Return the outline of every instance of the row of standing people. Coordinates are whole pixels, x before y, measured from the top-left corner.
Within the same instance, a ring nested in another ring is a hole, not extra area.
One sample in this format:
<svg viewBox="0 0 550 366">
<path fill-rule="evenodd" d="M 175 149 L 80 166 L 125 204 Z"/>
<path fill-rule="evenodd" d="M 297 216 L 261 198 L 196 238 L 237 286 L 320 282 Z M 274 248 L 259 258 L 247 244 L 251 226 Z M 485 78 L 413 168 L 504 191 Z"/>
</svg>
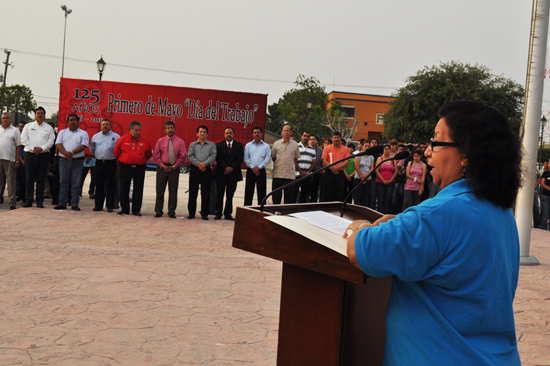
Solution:
<svg viewBox="0 0 550 366">
<path fill-rule="evenodd" d="M 233 198 L 238 182 L 242 180 L 240 166 L 244 159 L 247 167 L 244 205 L 251 205 L 255 188 L 259 204 L 266 195 L 266 168 L 273 159 L 273 190 L 354 153 L 354 148 L 346 145 L 338 131 L 324 141 L 324 149 L 319 146 L 316 137 L 304 131 L 298 144 L 291 138 L 292 132 L 288 125 L 282 129 L 282 138 L 274 143 L 272 150 L 262 139 L 263 131 L 258 127 L 253 129 L 253 140 L 245 146 L 234 140 L 234 131 L 230 126 L 224 130 L 224 140 L 217 144 L 207 140 L 208 128 L 202 125 L 197 128 L 197 141 L 191 143 L 189 153 L 183 140 L 175 136 L 175 124 L 168 121 L 165 126 L 166 136 L 158 140 L 154 150 L 141 135 L 141 124 L 136 121 L 131 124 L 129 134 L 122 137 L 112 131 L 110 121 L 103 120 L 100 131 L 89 142 L 87 133 L 78 127 L 79 119 L 75 113 L 67 117 L 68 128 L 59 132 L 55 144 L 58 154 L 60 180 L 61 184 L 57 209 L 71 208 L 77 210 L 82 187 L 82 169 L 85 149 L 89 146 L 96 159 L 95 175 L 96 187 L 94 211 L 102 211 L 105 204 L 110 213 L 116 208 L 115 198 L 117 169 L 120 169 L 120 215 L 130 215 L 130 184 L 134 184 L 131 213 L 140 217 L 146 161 L 153 155 L 157 164 L 155 217 L 163 216 L 164 195 L 167 185 L 169 190 L 168 217 L 175 217 L 180 166 L 188 160 L 191 166 L 189 186 L 190 190 L 188 206 L 189 218 L 195 218 L 196 202 L 200 186 L 202 204 L 199 213 L 204 220 L 209 218 L 212 181 L 216 182 L 215 205 L 215 219 L 225 218 L 232 220 Z M 420 201 L 426 179 L 426 165 L 420 160 L 422 151 L 416 151 L 410 161 L 383 161 L 395 155 L 397 144 L 392 142 L 380 157 L 364 156 L 344 162 L 295 186 L 273 193 L 273 204 L 281 203 L 284 191 L 284 203 L 343 201 L 348 193 L 368 175 L 372 175 L 356 191 L 354 198 L 356 204 L 367 206 L 385 213 L 396 213 Z M 40 106 L 35 112 L 35 121 L 22 135 L 33 136 L 35 142 L 25 144 L 25 151 L 40 157 L 47 152 L 52 132 L 44 125 L 45 111 Z M 36 204 L 43 207 L 43 186 L 36 184 Z M 378 139 L 359 142 L 359 151 L 378 144 Z M 24 207 L 31 207 L 34 193 L 32 188 L 25 202 Z M 42 178 L 30 174 L 32 187 Z M 371 174 L 374 166 L 380 163 L 381 167 Z M 46 131 L 35 137 L 37 129 Z M 40 175 L 41 168 L 35 171 Z"/>
</svg>

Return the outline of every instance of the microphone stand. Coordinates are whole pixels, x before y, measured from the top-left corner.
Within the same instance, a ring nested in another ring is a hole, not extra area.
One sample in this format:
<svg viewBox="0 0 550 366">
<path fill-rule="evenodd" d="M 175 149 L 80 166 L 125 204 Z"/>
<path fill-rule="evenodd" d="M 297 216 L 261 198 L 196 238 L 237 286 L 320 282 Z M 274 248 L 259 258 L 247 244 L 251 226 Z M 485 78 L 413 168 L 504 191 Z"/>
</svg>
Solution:
<svg viewBox="0 0 550 366">
<path fill-rule="evenodd" d="M 358 154 L 356 155 L 351 155 L 335 162 L 309 174 L 280 187 L 274 190 L 264 197 L 261 203 L 260 207 L 260 211 L 263 212 L 264 205 L 269 197 L 274 193 L 297 184 L 307 179 L 311 178 L 315 175 L 320 173 L 344 161 L 359 156 L 363 156 Z M 365 155 L 367 154 L 362 154 Z"/>
<path fill-rule="evenodd" d="M 375 173 L 378 168 L 385 162 L 390 161 L 406 159 L 410 154 L 408 152 L 404 151 L 402 152 L 397 154 L 390 158 L 383 160 L 377 165 L 375 167 L 370 174 L 369 174 L 356 186 L 349 193 L 345 198 L 343 204 L 342 208 L 344 212 L 346 209 L 347 203 L 347 199 L 353 195 L 353 194 L 360 186 L 364 182 Z"/>
</svg>

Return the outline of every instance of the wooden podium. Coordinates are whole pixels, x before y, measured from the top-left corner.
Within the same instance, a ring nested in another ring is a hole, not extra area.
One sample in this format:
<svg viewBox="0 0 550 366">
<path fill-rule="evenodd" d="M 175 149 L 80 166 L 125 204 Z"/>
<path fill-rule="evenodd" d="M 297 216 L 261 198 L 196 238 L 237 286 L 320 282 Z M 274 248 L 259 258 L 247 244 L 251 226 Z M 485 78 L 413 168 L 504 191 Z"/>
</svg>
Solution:
<svg viewBox="0 0 550 366">
<path fill-rule="evenodd" d="M 234 231 L 233 247 L 282 261 L 283 265 L 277 365 L 284 366 L 325 366 L 382 365 L 385 335 L 385 315 L 391 288 L 390 277 L 380 279 L 369 277 L 354 267 L 346 257 L 264 218 L 277 212 L 283 215 L 297 212 L 321 210 L 352 220 L 361 219 L 374 221 L 382 215 L 368 208 L 349 204 L 343 213 L 341 202 L 328 203 L 294 204 L 265 206 L 262 213 L 258 207 L 238 207 Z M 252 229 L 261 236 L 251 235 Z"/>
</svg>

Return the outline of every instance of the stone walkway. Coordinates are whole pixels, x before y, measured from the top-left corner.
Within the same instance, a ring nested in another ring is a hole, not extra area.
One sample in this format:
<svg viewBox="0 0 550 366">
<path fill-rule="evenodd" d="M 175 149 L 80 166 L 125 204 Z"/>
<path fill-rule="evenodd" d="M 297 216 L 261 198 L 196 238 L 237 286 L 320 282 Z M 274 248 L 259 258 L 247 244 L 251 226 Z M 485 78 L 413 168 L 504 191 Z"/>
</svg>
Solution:
<svg viewBox="0 0 550 366">
<path fill-rule="evenodd" d="M 107 212 L 92 212 L 92 201 L 85 195 L 81 202 L 82 212 L 54 212 L 50 207 L 5 211 L 6 204 L 0 206 L 0 324 L 0 365 L 276 365 L 281 266 L 278 262 L 231 248 L 233 222 L 160 218 L 153 218 L 154 190 L 154 172 L 147 172 L 143 217 L 123 217 Z M 523 365 L 550 365 L 550 233 L 534 229 L 530 253 L 538 258 L 542 265 L 531 267 L 521 267 L 520 280 L 515 303 L 517 332 Z M 187 176 L 181 176 L 179 217 L 185 214 Z M 245 186 L 241 183 L 234 202 L 241 204 Z"/>
</svg>

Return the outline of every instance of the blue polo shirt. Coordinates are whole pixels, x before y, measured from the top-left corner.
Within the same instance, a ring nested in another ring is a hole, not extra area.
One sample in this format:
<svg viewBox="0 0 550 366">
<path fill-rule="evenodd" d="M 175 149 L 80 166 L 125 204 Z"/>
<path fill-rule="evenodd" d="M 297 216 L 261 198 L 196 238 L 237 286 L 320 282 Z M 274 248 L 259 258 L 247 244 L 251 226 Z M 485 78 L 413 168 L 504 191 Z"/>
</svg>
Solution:
<svg viewBox="0 0 550 366">
<path fill-rule="evenodd" d="M 469 189 L 465 180 L 460 180 L 444 188 L 437 196 L 409 209 L 388 222 L 360 231 L 355 240 L 356 257 L 362 270 L 369 276 L 378 277 L 392 276 L 393 286 L 386 316 L 386 339 L 384 365 L 520 365 L 515 332 L 513 304 L 519 273 L 519 241 L 516 224 L 511 210 L 499 208 L 486 200 L 476 198 Z"/>
</svg>

